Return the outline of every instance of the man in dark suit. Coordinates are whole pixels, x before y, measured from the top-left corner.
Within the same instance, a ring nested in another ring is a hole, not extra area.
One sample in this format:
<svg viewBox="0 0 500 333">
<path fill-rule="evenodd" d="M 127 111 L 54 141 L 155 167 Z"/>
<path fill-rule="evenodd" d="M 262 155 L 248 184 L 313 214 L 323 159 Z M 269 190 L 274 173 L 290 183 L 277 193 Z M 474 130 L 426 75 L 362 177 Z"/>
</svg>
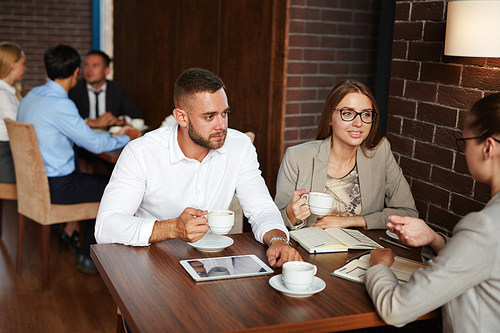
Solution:
<svg viewBox="0 0 500 333">
<path fill-rule="evenodd" d="M 107 54 L 98 50 L 91 50 L 87 55 L 84 68 L 84 78 L 79 80 L 76 86 L 69 93 L 69 98 L 74 101 L 82 117 L 90 127 L 106 127 L 116 125 L 124 125 L 134 118 L 143 118 L 142 112 L 136 106 L 124 90 L 123 85 L 118 82 L 106 80 L 106 76 L 110 71 L 110 64 L 111 60 Z"/>
</svg>

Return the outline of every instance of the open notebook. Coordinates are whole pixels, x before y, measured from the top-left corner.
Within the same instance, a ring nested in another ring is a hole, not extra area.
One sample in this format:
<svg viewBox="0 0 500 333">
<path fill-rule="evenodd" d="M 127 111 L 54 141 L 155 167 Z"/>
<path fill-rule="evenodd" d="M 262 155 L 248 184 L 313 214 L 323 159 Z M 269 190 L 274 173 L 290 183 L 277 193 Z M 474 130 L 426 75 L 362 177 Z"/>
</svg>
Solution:
<svg viewBox="0 0 500 333">
<path fill-rule="evenodd" d="M 323 229 L 316 227 L 310 227 L 297 230 L 291 231 L 289 235 L 310 253 L 344 252 L 345 252 L 351 249 L 368 250 L 370 249 L 381 248 L 382 246 L 374 241 L 370 238 L 359 231 L 354 229 L 332 228 Z"/>
<path fill-rule="evenodd" d="M 331 273 L 331 275 L 364 284 L 364 275 L 366 271 L 370 266 L 369 261 L 371 255 L 367 254 L 360 258 L 351 261 L 344 266 Z M 413 273 L 420 268 L 425 267 L 425 264 L 402 257 L 396 256 L 394 262 L 390 268 L 396 275 L 400 283 L 405 283 L 409 281 Z"/>
</svg>

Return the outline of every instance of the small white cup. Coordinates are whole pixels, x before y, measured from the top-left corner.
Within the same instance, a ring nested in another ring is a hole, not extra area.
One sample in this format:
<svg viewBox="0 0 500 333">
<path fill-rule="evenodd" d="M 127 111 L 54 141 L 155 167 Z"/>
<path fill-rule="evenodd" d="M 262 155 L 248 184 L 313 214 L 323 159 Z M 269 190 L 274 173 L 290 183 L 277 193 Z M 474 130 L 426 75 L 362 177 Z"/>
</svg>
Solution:
<svg viewBox="0 0 500 333">
<path fill-rule="evenodd" d="M 310 288 L 312 284 L 314 277 L 317 272 L 317 267 L 314 265 L 306 262 L 296 261 L 290 261 L 283 264 L 282 269 L 282 279 L 284 284 L 287 289 L 295 291 L 304 291 Z"/>
<path fill-rule="evenodd" d="M 234 224 L 234 212 L 229 210 L 216 210 L 210 211 L 207 215 L 207 219 L 209 227 L 213 234 L 226 234 L 230 231 Z"/>
<path fill-rule="evenodd" d="M 131 126 L 136 129 L 142 130 L 144 127 L 144 119 L 138 118 L 133 118 L 135 119 L 131 119 Z"/>
<path fill-rule="evenodd" d="M 305 194 L 301 197 L 307 197 L 307 202 L 310 207 L 311 212 L 316 215 L 327 215 L 330 211 L 333 206 L 335 196 L 326 193 L 316 192 L 311 192 L 307 194 Z"/>
</svg>

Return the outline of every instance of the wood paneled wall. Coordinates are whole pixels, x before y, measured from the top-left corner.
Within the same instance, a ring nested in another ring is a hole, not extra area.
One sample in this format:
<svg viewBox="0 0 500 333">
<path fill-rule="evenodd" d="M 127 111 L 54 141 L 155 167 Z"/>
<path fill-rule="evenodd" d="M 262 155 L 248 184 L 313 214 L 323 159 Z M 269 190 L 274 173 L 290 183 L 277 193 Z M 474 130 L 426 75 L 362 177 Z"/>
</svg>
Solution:
<svg viewBox="0 0 500 333">
<path fill-rule="evenodd" d="M 144 112 L 147 123 L 156 128 L 173 109 L 173 87 L 176 79 L 186 68 L 201 67 L 212 71 L 221 77 L 225 83 L 231 110 L 229 126 L 242 131 L 253 131 L 256 135 L 255 143 L 264 177 L 273 194 L 282 152 L 284 108 L 285 60 L 288 0 L 179 0 L 173 1 L 151 0 L 146 3 L 136 0 L 115 1 L 114 25 L 115 37 L 114 44 L 115 80 L 123 82 L 127 91 Z"/>
</svg>

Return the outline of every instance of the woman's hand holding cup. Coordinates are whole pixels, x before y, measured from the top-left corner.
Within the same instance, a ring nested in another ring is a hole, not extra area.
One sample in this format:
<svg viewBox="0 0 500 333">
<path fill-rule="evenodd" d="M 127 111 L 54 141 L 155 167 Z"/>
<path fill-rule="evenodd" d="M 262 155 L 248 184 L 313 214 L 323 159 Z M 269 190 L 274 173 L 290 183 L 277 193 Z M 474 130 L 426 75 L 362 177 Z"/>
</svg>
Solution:
<svg viewBox="0 0 500 333">
<path fill-rule="evenodd" d="M 287 207 L 286 210 L 287 215 L 292 224 L 296 224 L 297 220 L 304 220 L 308 218 L 311 214 L 311 212 L 307 203 L 307 198 L 302 196 L 304 196 L 304 194 L 308 194 L 311 190 L 306 189 L 302 190 L 298 190 L 293 192 L 292 200 Z"/>
</svg>

